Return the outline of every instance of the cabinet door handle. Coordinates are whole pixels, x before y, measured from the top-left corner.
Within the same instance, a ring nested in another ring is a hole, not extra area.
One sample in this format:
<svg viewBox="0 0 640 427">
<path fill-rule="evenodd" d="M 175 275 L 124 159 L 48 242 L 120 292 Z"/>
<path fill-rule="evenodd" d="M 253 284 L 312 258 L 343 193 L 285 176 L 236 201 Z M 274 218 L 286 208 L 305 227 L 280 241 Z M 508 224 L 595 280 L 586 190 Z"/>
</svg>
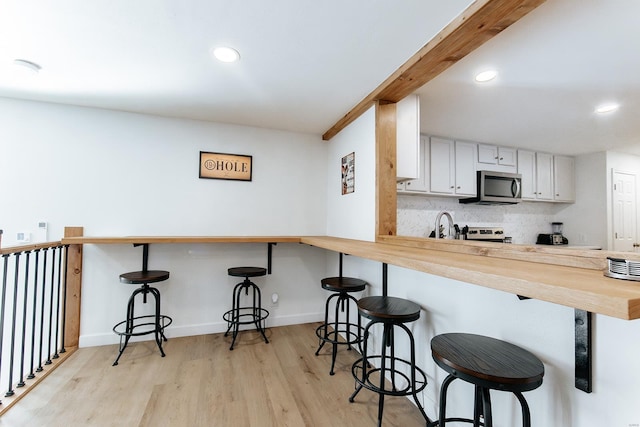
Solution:
<svg viewBox="0 0 640 427">
<path fill-rule="evenodd" d="M 503 160 L 503 157 L 500 157 L 499 160 Z"/>
<path fill-rule="evenodd" d="M 450 189 L 454 189 L 454 186 L 450 186 Z"/>
<path fill-rule="evenodd" d="M 559 197 L 561 195 L 557 193 L 556 192 L 556 197 Z"/>
<path fill-rule="evenodd" d="M 411 182 L 407 182 L 407 185 L 411 185 Z"/>
<path fill-rule="evenodd" d="M 458 186 L 455 188 L 459 189 L 462 187 Z"/>
</svg>

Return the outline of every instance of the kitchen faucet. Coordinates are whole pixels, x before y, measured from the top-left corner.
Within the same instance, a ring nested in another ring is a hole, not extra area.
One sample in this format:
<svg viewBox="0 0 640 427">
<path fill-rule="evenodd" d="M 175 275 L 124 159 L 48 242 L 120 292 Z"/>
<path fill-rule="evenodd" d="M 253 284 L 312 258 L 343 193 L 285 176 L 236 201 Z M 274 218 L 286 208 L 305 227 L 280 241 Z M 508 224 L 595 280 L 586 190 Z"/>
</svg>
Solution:
<svg viewBox="0 0 640 427">
<path fill-rule="evenodd" d="M 454 232 L 453 230 L 454 226 L 452 217 L 448 212 L 444 211 L 440 211 L 437 215 L 436 217 L 435 224 L 435 230 L 434 234 L 436 239 L 440 239 L 440 231 L 441 219 L 443 215 L 448 219 L 449 227 L 448 237 L 449 236 L 454 236 Z"/>
</svg>

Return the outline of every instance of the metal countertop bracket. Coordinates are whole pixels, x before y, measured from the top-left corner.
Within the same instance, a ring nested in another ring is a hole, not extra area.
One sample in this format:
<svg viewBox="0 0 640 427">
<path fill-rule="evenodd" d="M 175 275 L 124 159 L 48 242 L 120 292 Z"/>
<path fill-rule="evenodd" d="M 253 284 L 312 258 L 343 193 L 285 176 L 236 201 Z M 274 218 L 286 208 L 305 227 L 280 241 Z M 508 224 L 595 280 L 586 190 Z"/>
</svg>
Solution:
<svg viewBox="0 0 640 427">
<path fill-rule="evenodd" d="M 269 242 L 268 244 L 267 263 L 267 273 L 270 274 L 272 273 L 272 247 L 278 244 L 275 242 Z"/>
<path fill-rule="evenodd" d="M 592 313 L 584 310 L 575 309 L 575 387 L 587 393 L 592 393 Z"/>
<path fill-rule="evenodd" d="M 382 263 L 382 296 L 388 296 L 388 267 L 387 263 Z"/>
</svg>

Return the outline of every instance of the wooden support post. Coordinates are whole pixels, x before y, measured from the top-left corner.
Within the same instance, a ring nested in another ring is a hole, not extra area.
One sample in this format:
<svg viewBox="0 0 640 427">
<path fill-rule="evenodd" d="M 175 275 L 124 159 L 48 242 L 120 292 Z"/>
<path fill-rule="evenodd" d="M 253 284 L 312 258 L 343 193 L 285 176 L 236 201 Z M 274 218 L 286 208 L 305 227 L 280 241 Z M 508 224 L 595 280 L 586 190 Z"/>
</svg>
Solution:
<svg viewBox="0 0 640 427">
<path fill-rule="evenodd" d="M 66 347 L 77 347 L 79 343 L 80 328 L 82 272 L 83 245 L 74 244 L 69 246 L 67 264 L 66 291 L 65 320 L 64 341 Z M 83 235 L 83 227 L 65 227 L 64 234 L 64 238 L 73 237 L 79 237 Z"/>
<path fill-rule="evenodd" d="M 376 169 L 377 173 L 376 184 L 376 236 L 383 235 L 396 235 L 397 210 L 396 167 L 397 162 L 396 145 L 396 103 L 386 103 L 379 101 L 376 105 Z"/>
</svg>

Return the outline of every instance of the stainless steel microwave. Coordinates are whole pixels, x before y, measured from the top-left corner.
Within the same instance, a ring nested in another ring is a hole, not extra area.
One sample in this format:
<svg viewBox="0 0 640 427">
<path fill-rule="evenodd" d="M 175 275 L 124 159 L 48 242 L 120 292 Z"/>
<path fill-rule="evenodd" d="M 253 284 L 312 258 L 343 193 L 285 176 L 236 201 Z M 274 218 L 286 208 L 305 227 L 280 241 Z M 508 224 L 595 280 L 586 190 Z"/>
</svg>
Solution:
<svg viewBox="0 0 640 427">
<path fill-rule="evenodd" d="M 477 171 L 477 194 L 475 197 L 460 199 L 459 203 L 470 203 L 488 205 L 497 205 L 515 204 L 521 201 L 521 174 L 499 172 L 487 171 Z"/>
</svg>

